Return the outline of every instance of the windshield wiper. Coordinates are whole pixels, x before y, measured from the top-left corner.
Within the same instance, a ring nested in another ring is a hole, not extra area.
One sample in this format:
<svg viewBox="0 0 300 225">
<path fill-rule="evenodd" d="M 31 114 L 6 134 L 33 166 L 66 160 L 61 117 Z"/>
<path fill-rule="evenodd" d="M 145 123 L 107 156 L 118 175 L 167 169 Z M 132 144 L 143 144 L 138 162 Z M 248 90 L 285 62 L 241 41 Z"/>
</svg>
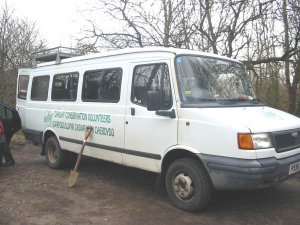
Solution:
<svg viewBox="0 0 300 225">
<path fill-rule="evenodd" d="M 218 98 L 220 99 L 216 99 L 216 103 L 217 102 L 220 104 L 225 105 L 234 104 L 238 102 L 240 100 L 238 99 L 222 99 Z"/>
<path fill-rule="evenodd" d="M 217 99 L 209 98 L 198 98 L 196 99 L 200 102 L 215 102 L 216 100 Z"/>
<path fill-rule="evenodd" d="M 259 104 L 260 102 L 260 100 L 255 98 L 251 99 L 242 99 L 237 98 L 233 99 L 216 99 L 217 102 L 223 105 L 235 104 L 239 103 L 250 102 L 252 104 Z"/>
<path fill-rule="evenodd" d="M 260 103 L 260 99 L 254 98 L 250 100 L 249 99 L 250 103 L 255 104 L 256 104 Z"/>
</svg>

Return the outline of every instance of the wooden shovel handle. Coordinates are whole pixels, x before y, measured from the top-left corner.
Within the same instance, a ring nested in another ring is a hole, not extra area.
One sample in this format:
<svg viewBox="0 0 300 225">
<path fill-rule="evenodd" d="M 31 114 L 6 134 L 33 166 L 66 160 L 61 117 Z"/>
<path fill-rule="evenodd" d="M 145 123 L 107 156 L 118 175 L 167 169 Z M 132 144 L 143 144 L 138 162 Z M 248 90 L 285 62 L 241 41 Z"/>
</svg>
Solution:
<svg viewBox="0 0 300 225">
<path fill-rule="evenodd" d="M 79 165 L 82 155 L 84 148 L 86 144 L 87 140 L 91 134 L 93 130 L 93 128 L 91 127 L 87 127 L 86 131 L 87 131 L 89 132 L 85 133 L 85 136 L 83 141 L 82 146 L 77 159 L 74 169 L 75 173 L 78 169 Z"/>
<path fill-rule="evenodd" d="M 93 130 L 93 127 L 87 126 L 89 127 L 86 127 L 84 140 L 87 140 L 91 134 Z"/>
</svg>

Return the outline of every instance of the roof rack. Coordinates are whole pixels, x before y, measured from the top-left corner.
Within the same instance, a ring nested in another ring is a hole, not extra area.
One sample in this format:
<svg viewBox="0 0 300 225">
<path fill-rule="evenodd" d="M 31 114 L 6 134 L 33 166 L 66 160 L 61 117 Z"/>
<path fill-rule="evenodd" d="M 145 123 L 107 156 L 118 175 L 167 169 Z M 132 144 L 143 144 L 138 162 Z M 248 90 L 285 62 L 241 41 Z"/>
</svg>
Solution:
<svg viewBox="0 0 300 225">
<path fill-rule="evenodd" d="M 55 61 L 55 64 L 57 64 L 61 63 L 61 60 L 64 59 L 73 57 L 80 56 L 80 54 L 76 53 L 80 51 L 78 49 L 65 47 L 60 46 L 58 47 L 47 49 L 37 52 L 32 53 L 33 57 L 34 57 L 35 65 L 37 65 L 37 62 L 48 62 Z"/>
</svg>

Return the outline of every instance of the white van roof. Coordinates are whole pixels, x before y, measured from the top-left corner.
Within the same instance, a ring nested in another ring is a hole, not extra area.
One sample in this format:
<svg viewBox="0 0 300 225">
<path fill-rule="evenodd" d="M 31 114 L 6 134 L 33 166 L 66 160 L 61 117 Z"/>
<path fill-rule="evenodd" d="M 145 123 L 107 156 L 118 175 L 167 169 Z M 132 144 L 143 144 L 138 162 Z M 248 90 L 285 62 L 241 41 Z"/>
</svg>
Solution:
<svg viewBox="0 0 300 225">
<path fill-rule="evenodd" d="M 171 53 L 175 55 L 197 55 L 208 56 L 223 59 L 239 62 L 239 61 L 222 56 L 214 54 L 193 50 L 175 48 L 163 47 L 145 47 L 143 48 L 128 48 L 117 50 L 109 51 L 101 53 L 96 53 L 88 55 L 80 56 L 73 57 L 61 60 L 61 63 L 63 63 L 79 61 L 97 58 L 98 58 L 121 55 L 138 53 L 159 52 Z M 50 65 L 54 65 L 56 61 L 51 61 L 53 62 L 47 62 L 38 64 L 37 67 L 47 66 Z"/>
</svg>

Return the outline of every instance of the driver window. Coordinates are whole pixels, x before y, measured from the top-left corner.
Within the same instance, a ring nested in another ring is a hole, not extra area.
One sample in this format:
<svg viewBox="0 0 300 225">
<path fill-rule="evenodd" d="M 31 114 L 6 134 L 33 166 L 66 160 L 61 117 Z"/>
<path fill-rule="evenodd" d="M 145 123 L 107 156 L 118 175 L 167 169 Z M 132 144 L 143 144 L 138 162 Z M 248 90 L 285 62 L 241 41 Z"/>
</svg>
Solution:
<svg viewBox="0 0 300 225">
<path fill-rule="evenodd" d="M 160 109 L 170 109 L 172 105 L 172 96 L 170 80 L 169 72 L 167 64 L 163 63 L 158 63 L 160 64 L 156 64 L 140 65 L 135 67 L 133 73 L 133 81 L 132 88 L 131 101 L 135 104 L 147 107 L 147 97 L 148 91 L 158 91 L 160 94 Z"/>
</svg>

